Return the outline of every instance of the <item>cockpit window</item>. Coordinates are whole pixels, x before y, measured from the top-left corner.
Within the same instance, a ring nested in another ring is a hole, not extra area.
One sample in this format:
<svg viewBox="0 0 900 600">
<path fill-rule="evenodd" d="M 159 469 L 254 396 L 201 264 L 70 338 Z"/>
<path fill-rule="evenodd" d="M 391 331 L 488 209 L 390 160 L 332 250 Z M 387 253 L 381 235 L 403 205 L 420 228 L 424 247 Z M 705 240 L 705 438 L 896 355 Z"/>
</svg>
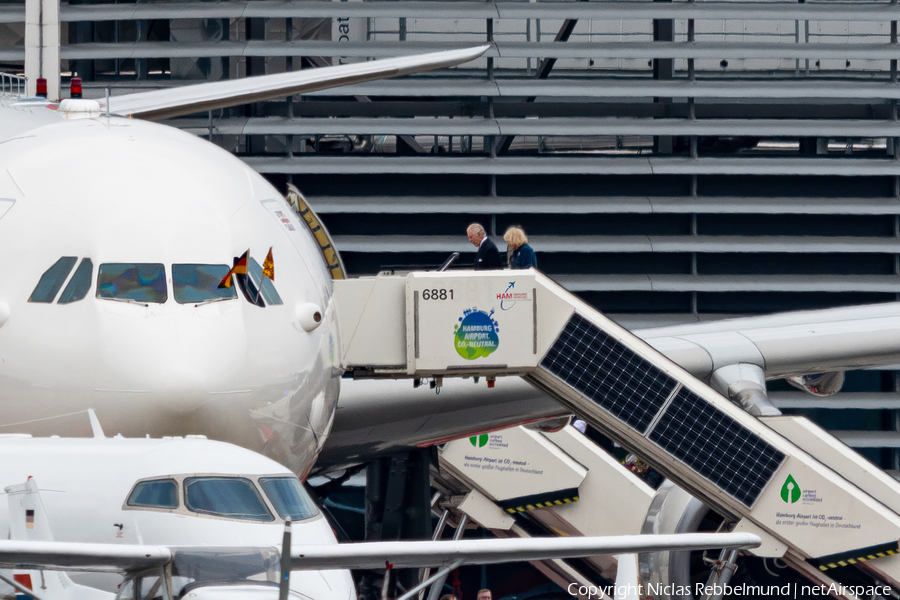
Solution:
<svg viewBox="0 0 900 600">
<path fill-rule="evenodd" d="M 85 298 L 90 289 L 91 285 L 92 272 L 93 266 L 90 258 L 83 258 L 72 278 L 68 283 L 58 301 L 58 304 L 66 304 L 78 301 Z"/>
<path fill-rule="evenodd" d="M 139 482 L 134 488 L 127 501 L 127 506 L 172 509 L 177 509 L 179 505 L 176 482 L 172 479 L 160 479 Z"/>
<path fill-rule="evenodd" d="M 248 263 L 248 275 L 236 275 L 238 284 L 247 300 L 253 304 L 263 307 L 267 305 L 281 305 L 283 303 L 272 282 L 269 278 L 262 276 L 262 268 L 258 262 L 253 258 L 249 258 Z"/>
<path fill-rule="evenodd" d="M 28 302 L 43 303 L 52 303 L 76 262 L 76 257 L 62 257 L 55 262 L 41 277 Z"/>
<path fill-rule="evenodd" d="M 224 288 L 217 287 L 229 270 L 228 265 L 190 264 L 172 264 L 172 271 L 174 299 L 181 304 L 200 303 L 237 298 L 237 293 L 234 287 Z"/>
<path fill-rule="evenodd" d="M 186 507 L 193 512 L 227 518 L 256 521 L 273 521 L 274 518 L 266 507 L 254 484 L 246 478 L 208 476 L 186 478 L 184 485 Z"/>
<path fill-rule="evenodd" d="M 144 303 L 165 303 L 167 299 L 167 292 L 164 265 L 155 263 L 109 263 L 100 265 L 99 270 L 96 296 L 99 298 Z"/>
<path fill-rule="evenodd" d="M 297 521 L 309 518 L 318 514 L 318 510 L 296 477 L 261 477 L 259 482 L 263 490 L 280 517 L 285 520 Z"/>
</svg>

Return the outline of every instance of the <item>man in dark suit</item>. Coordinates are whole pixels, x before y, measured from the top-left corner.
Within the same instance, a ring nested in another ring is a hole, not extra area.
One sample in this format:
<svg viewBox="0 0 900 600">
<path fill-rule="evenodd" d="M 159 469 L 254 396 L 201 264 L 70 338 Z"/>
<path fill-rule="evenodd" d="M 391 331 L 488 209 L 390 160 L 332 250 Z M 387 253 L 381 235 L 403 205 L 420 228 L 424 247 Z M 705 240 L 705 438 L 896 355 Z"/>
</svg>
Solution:
<svg viewBox="0 0 900 600">
<path fill-rule="evenodd" d="M 487 236 L 483 226 L 477 223 L 473 223 L 467 229 L 468 240 L 478 249 L 476 255 L 474 265 L 474 270 L 482 270 L 501 269 L 503 264 L 498 250 L 496 246 Z"/>
</svg>

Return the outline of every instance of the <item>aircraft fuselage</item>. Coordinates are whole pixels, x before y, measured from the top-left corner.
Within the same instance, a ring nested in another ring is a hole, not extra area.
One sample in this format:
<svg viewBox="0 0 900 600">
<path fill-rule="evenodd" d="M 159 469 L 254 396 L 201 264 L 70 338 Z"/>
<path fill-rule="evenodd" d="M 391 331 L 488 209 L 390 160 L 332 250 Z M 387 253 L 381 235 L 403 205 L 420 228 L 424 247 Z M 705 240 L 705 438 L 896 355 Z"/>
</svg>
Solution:
<svg viewBox="0 0 900 600">
<path fill-rule="evenodd" d="M 88 421 L 80 412 L 93 407 L 107 431 L 132 436 L 201 433 L 265 453 L 303 476 L 312 465 L 331 424 L 339 388 L 339 343 L 329 274 L 312 235 L 276 189 L 243 162 L 211 144 L 170 127 L 121 117 L 69 118 L 43 105 L 0 108 L 0 323 L 0 431 L 71 435 L 86 433 Z M 248 274 L 244 288 L 234 276 L 231 290 L 216 291 L 216 282 L 248 248 L 258 268 L 272 247 L 276 279 L 263 285 Z M 321 324 L 307 332 L 298 315 L 311 306 L 320 309 Z"/>
</svg>

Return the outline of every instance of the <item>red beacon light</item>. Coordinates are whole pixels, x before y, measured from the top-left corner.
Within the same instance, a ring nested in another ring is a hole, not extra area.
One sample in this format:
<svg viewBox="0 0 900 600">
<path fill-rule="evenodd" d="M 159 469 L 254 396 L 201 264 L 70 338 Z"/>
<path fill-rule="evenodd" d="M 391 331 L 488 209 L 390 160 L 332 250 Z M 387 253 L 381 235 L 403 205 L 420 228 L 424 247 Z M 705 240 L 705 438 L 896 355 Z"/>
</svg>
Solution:
<svg viewBox="0 0 900 600">
<path fill-rule="evenodd" d="M 82 78 L 72 78 L 70 84 L 70 98 L 82 98 Z"/>
<path fill-rule="evenodd" d="M 38 78 L 36 81 L 36 96 L 40 97 L 47 98 L 48 94 L 47 78 Z"/>
</svg>

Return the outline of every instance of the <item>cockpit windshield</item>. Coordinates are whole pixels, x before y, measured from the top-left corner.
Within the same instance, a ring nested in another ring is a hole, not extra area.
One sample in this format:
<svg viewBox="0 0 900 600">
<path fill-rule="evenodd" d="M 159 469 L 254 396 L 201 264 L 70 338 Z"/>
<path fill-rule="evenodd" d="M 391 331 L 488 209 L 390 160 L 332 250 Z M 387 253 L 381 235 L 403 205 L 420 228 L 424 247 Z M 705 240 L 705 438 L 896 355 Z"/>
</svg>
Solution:
<svg viewBox="0 0 900 600">
<path fill-rule="evenodd" d="M 251 257 L 248 261 L 247 268 L 248 273 L 245 275 L 237 275 L 236 277 L 238 284 L 247 300 L 251 303 L 261 307 L 284 304 L 270 279 L 263 276 L 262 267 L 256 260 Z"/>
<path fill-rule="evenodd" d="M 43 274 L 28 301 L 39 303 L 52 303 L 63 284 L 77 261 L 77 257 L 61 257 Z"/>
<path fill-rule="evenodd" d="M 163 264 L 151 263 L 106 263 L 99 266 L 96 298 L 136 302 L 141 303 L 165 303 L 167 299 L 167 292 L 165 270 Z"/>
<path fill-rule="evenodd" d="M 155 480 L 149 480 L 140 482 L 136 484 L 126 503 L 128 506 L 167 509 L 177 509 L 179 505 L 178 497 L 177 484 L 174 479 L 159 479 Z"/>
<path fill-rule="evenodd" d="M 259 482 L 264 492 L 281 518 L 285 520 L 297 521 L 309 518 L 318 514 L 318 510 L 298 479 L 294 477 L 260 477 Z"/>
<path fill-rule="evenodd" d="M 180 304 L 200 303 L 237 298 L 237 293 L 234 286 L 226 288 L 218 288 L 219 284 L 229 271 L 229 267 L 224 264 L 219 265 L 203 264 L 172 264 L 172 270 L 174 298 Z"/>
<path fill-rule="evenodd" d="M 244 478 L 208 476 L 206 477 L 192 477 L 184 479 L 185 504 L 188 510 L 198 513 L 228 518 L 257 521 L 273 521 L 274 517 L 270 513 L 252 481 Z"/>
<path fill-rule="evenodd" d="M 271 522 L 280 520 L 297 522 L 319 516 L 318 508 L 296 476 L 286 475 L 259 476 L 255 475 L 235 476 L 210 474 L 206 475 L 174 475 L 138 480 L 129 493 L 123 507 L 127 510 L 148 510 L 174 512 L 227 519 L 263 522 Z"/>
</svg>

